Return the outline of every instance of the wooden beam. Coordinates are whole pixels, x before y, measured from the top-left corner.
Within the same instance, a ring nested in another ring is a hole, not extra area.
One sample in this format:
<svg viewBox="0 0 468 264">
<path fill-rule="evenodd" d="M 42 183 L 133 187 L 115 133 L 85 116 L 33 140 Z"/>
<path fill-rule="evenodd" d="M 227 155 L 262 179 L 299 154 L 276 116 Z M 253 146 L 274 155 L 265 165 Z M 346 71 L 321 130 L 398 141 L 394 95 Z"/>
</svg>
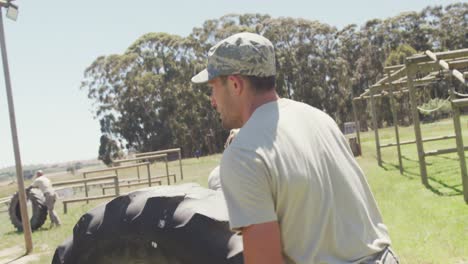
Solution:
<svg viewBox="0 0 468 264">
<path fill-rule="evenodd" d="M 102 172 L 113 171 L 121 169 L 132 168 L 136 167 L 143 166 L 150 164 L 149 162 L 142 162 L 144 163 L 133 164 L 129 165 L 119 166 L 108 168 L 95 170 L 87 171 L 83 172 L 83 174 L 90 174 Z"/>
<path fill-rule="evenodd" d="M 398 90 L 393 93 L 394 95 L 398 95 L 407 93 L 409 92 L 408 89 L 404 89 L 402 90 Z M 353 98 L 353 101 L 357 101 L 365 99 L 369 99 L 372 97 L 368 96 L 361 96 Z M 374 95 L 375 98 L 384 97 L 382 96 L 387 96 L 391 93 L 385 91 L 385 92 L 378 94 Z"/>
<path fill-rule="evenodd" d="M 468 59 L 462 59 L 464 60 L 459 60 L 447 61 L 451 69 L 462 69 L 468 67 Z"/>
<path fill-rule="evenodd" d="M 449 51 L 443 52 L 438 52 L 434 54 L 441 59 L 450 59 L 462 57 L 468 57 L 468 49 L 460 49 L 458 50 Z M 431 57 L 430 59 L 426 54 L 417 54 L 419 55 L 414 55 L 407 58 L 406 59 L 406 64 L 413 63 L 417 63 L 431 61 Z"/>
<path fill-rule="evenodd" d="M 437 141 L 440 140 L 451 139 L 457 137 L 454 135 L 450 135 L 448 136 L 444 136 L 428 138 L 422 139 L 423 142 Z M 400 145 L 404 145 L 417 143 L 416 142 L 416 140 L 412 140 L 408 141 L 404 141 L 400 142 Z M 381 148 L 396 146 L 396 143 L 387 143 L 389 144 L 381 145 Z"/>
<path fill-rule="evenodd" d="M 113 163 L 114 164 L 122 163 L 127 162 L 139 161 L 145 159 L 154 159 L 163 158 L 167 157 L 167 153 L 163 153 L 165 154 L 160 154 L 145 156 L 135 157 L 137 158 L 124 159 L 114 160 Z"/>
<path fill-rule="evenodd" d="M 401 65 L 396 65 L 384 67 L 384 69 L 387 73 L 391 73 L 389 72 L 396 70 L 400 70 L 400 69 L 405 67 L 405 65 L 403 64 L 399 64 Z"/>
<path fill-rule="evenodd" d="M 466 107 L 468 107 L 468 98 L 464 98 L 460 99 L 455 99 L 451 101 L 453 107 L 461 108 Z"/>
<path fill-rule="evenodd" d="M 60 186 L 69 185 L 80 183 L 91 182 L 95 181 L 99 181 L 117 178 L 117 176 L 115 175 L 107 175 L 105 176 L 97 177 L 84 179 L 72 180 L 56 182 L 52 183 L 52 186 L 56 187 Z"/>
<path fill-rule="evenodd" d="M 64 214 L 67 214 L 67 207 L 68 203 L 80 202 L 84 201 L 88 202 L 92 200 L 95 200 L 113 198 L 117 196 L 114 194 L 110 195 L 94 196 L 91 197 L 79 198 L 77 198 L 64 200 L 62 201 L 64 208 Z"/>
<path fill-rule="evenodd" d="M 447 154 L 457 152 L 457 148 L 447 148 L 449 149 L 444 149 L 434 150 L 428 151 L 423 154 L 426 156 L 434 156 L 443 154 Z M 468 146 L 465 146 L 463 149 L 464 151 L 468 150 Z"/>
<path fill-rule="evenodd" d="M 380 166 L 382 166 L 382 162 L 380 146 L 379 134 L 378 132 L 377 113 L 375 104 L 375 98 L 373 93 L 371 89 L 371 99 L 370 97 L 371 104 L 372 122 L 375 136 L 376 152 L 378 164 Z"/>
<path fill-rule="evenodd" d="M 464 77 L 462 73 L 455 69 L 451 69 L 448 63 L 442 59 L 438 58 L 436 54 L 435 54 L 430 51 L 425 51 L 426 55 L 433 60 L 433 61 L 438 62 L 439 66 L 448 71 L 450 71 L 453 76 L 459 80 L 462 84 L 466 85 L 466 82 Z"/>
<path fill-rule="evenodd" d="M 136 157 L 149 156 L 151 155 L 173 153 L 180 151 L 180 148 L 175 148 L 171 149 L 164 150 L 149 152 L 139 153 L 135 154 Z"/>
<path fill-rule="evenodd" d="M 0 198 L 0 204 L 8 202 L 11 200 L 11 196 L 7 197 Z"/>
<path fill-rule="evenodd" d="M 399 166 L 400 174 L 403 174 L 403 168 L 402 157 L 401 153 L 400 140 L 398 126 L 397 110 L 396 107 L 395 99 L 391 82 L 389 84 L 391 88 L 389 90 L 390 99 L 392 112 L 393 119 L 395 131 L 397 147 L 397 151 L 399 163 Z"/>
<path fill-rule="evenodd" d="M 362 94 L 357 97 L 353 98 L 359 100 L 361 98 L 365 96 L 368 96 L 370 94 L 370 90 L 368 89 L 366 89 Z"/>
<path fill-rule="evenodd" d="M 439 65 L 438 61 L 431 61 L 427 62 L 417 63 L 417 68 L 418 72 L 420 72 L 434 75 L 437 74 L 441 66 Z M 450 69 L 465 69 L 468 65 L 468 58 L 466 59 L 445 61 L 448 65 Z"/>
<path fill-rule="evenodd" d="M 398 70 L 392 73 L 391 73 L 389 77 L 386 76 L 381 79 L 376 83 L 373 85 L 378 85 L 383 83 L 392 82 L 405 76 L 405 72 L 406 72 L 405 68 L 402 68 Z"/>
<path fill-rule="evenodd" d="M 149 182 L 145 180 L 145 181 L 134 183 L 125 184 L 119 185 L 120 188 L 125 187 L 130 187 L 143 185 L 147 185 L 148 183 Z M 103 195 L 106 195 L 106 190 L 110 189 L 114 189 L 116 187 L 112 186 L 105 186 L 107 187 L 102 187 L 102 191 Z M 159 185 L 160 186 L 162 185 L 162 181 L 160 180 L 154 180 L 156 181 L 152 181 L 152 183 L 155 183 Z M 153 177 L 153 179 L 158 179 L 155 177 Z"/>
<path fill-rule="evenodd" d="M 428 84 L 432 83 L 438 79 L 436 78 L 428 78 L 428 79 L 421 80 L 423 79 L 417 80 L 413 79 L 412 84 L 413 82 L 413 87 L 424 86 Z M 373 86 L 370 87 L 370 89 L 375 91 L 375 93 L 376 93 L 392 88 L 387 83 L 385 84 L 381 84 Z M 393 82 L 392 85 L 395 89 L 399 89 L 408 87 L 408 85 L 407 81 L 403 81 L 399 82 Z"/>
<path fill-rule="evenodd" d="M 416 72 L 416 65 L 409 63 L 407 59 L 406 67 L 407 73 L 407 77 L 408 81 L 407 81 L 409 92 L 411 104 L 411 110 L 413 118 L 415 135 L 416 142 L 417 146 L 417 150 L 420 168 L 421 180 L 424 185 L 428 186 L 427 172 L 425 159 L 424 156 L 424 151 L 419 116 L 419 112 L 417 108 L 416 91 L 413 80 L 414 76 Z"/>
</svg>

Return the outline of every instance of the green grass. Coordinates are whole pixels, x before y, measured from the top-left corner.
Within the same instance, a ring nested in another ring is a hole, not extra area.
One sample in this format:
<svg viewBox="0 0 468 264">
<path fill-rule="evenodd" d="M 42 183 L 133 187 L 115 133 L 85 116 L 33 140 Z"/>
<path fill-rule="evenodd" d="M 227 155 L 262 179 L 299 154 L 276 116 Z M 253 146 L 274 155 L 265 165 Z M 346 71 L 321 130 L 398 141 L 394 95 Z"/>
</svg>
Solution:
<svg viewBox="0 0 468 264">
<path fill-rule="evenodd" d="M 69 210 L 68 214 L 64 215 L 61 207 L 61 203 L 57 203 L 58 207 L 56 209 L 62 221 L 62 226 L 59 228 L 55 228 L 49 229 L 50 223 L 49 218 L 44 225 L 33 233 L 32 237 L 34 248 L 34 253 L 40 253 L 40 258 L 38 262 L 32 262 L 35 263 L 51 263 L 52 257 L 56 247 L 63 242 L 66 238 L 72 234 L 73 227 L 80 216 L 98 204 L 100 202 L 95 202 L 88 204 L 84 203 L 74 207 L 74 210 Z M 0 216 L 1 223 L 0 228 L 1 239 L 0 240 L 0 249 L 10 248 L 16 245 L 20 245 L 24 246 L 24 237 L 22 232 L 17 232 L 11 224 L 7 214 L 3 212 Z M 6 258 L 0 258 L 0 263 L 20 256 L 9 256 Z"/>
<path fill-rule="evenodd" d="M 461 175 L 458 157 L 456 153 L 430 157 L 426 158 L 429 183 L 429 188 L 424 187 L 421 182 L 417 152 L 415 144 L 402 146 L 402 151 L 404 172 L 401 176 L 398 167 L 398 159 L 396 147 L 383 148 L 382 157 L 384 162 L 382 167 L 377 166 L 374 136 L 373 131 L 362 135 L 362 147 L 364 155 L 358 158 L 359 162 L 366 174 L 382 213 L 386 224 L 389 228 L 394 247 L 400 256 L 403 263 L 468 263 L 468 205 L 464 203 Z M 422 125 L 422 132 L 423 138 L 454 134 L 452 119 L 447 119 L 440 122 Z M 424 151 L 456 147 L 455 139 L 424 143 Z M 395 142 L 394 128 L 379 129 L 382 144 Z M 414 127 L 400 128 L 401 141 L 414 139 Z M 463 139 L 464 144 L 468 146 L 468 116 L 462 118 Z"/>
<path fill-rule="evenodd" d="M 63 208 L 61 203 L 57 201 L 56 210 L 63 223 L 61 227 L 49 229 L 50 220 L 47 220 L 43 227 L 33 233 L 34 253 L 38 253 L 40 256 L 39 260 L 29 263 L 51 263 L 52 258 L 56 247 L 72 234 L 73 227 L 79 218 L 85 213 L 99 204 L 105 201 L 93 201 L 88 204 L 84 203 L 78 203 L 70 204 L 68 210 L 68 214 L 63 214 Z M 180 174 L 177 160 L 169 163 L 169 172 L 177 174 L 178 184 L 190 182 L 196 182 L 203 186 L 207 187 L 207 178 L 212 169 L 218 165 L 221 156 L 220 154 L 196 159 L 187 159 L 183 160 L 183 168 L 184 180 L 180 180 Z M 0 244 L 0 250 L 10 248 L 16 245 L 24 246 L 24 238 L 23 233 L 16 232 L 8 217 L 8 213 L 0 213 Z M 161 163 L 152 164 L 151 171 L 153 176 L 165 174 L 165 166 Z M 136 177 L 136 169 L 127 169 L 119 172 L 119 176 L 124 177 Z M 0 264 L 21 256 L 19 254 L 2 258 L 0 255 Z M 81 179 L 80 176 L 69 175 L 52 180 Z M 121 192 L 127 192 L 138 188 L 137 187 L 130 189 L 126 188 L 122 188 Z M 9 190 L 14 188 L 10 187 L 4 189 L 5 193 L 10 194 Z M 98 190 L 93 190 L 90 194 L 95 195 L 99 194 Z M 146 175 L 142 169 L 141 177 L 144 178 Z"/>
<path fill-rule="evenodd" d="M 373 131 L 361 134 L 363 155 L 357 160 L 365 172 L 393 241 L 393 246 L 403 263 L 452 263 L 457 264 L 468 263 L 468 206 L 463 200 L 460 171 L 457 153 L 427 158 L 430 188 L 424 187 L 421 182 L 415 144 L 402 147 L 404 174 L 399 173 L 396 147 L 385 148 L 382 152 L 383 162 L 382 168 L 377 165 Z M 67 215 L 63 215 L 60 202 L 57 206 L 57 210 L 64 223 L 62 227 L 49 230 L 45 228 L 33 233 L 33 239 L 36 248 L 35 252 L 43 253 L 40 260 L 32 263 L 50 263 L 55 247 L 71 234 L 73 226 L 81 215 L 100 202 L 88 204 L 72 204 Z M 197 159 L 187 159 L 183 161 L 184 180 L 177 183 L 194 182 L 206 187 L 208 174 L 218 163 L 221 156 L 216 155 Z M 24 245 L 24 239 L 21 233 L 16 233 L 5 214 L 0 214 L 0 235 L 0 250 L 15 245 Z M 450 134 L 454 134 L 452 122 L 448 120 L 422 125 L 424 138 Z M 425 150 L 448 148 L 455 148 L 455 139 L 424 143 Z M 382 144 L 394 142 L 394 128 L 379 129 Z M 414 127 L 402 127 L 400 131 L 402 141 L 414 139 Z M 468 115 L 462 119 L 462 127 L 464 131 L 464 143 L 468 146 Z M 160 163 L 151 168 L 158 174 L 163 174 L 165 169 Z M 178 174 L 177 162 L 170 162 L 170 172 Z M 126 177 L 135 177 L 135 171 L 129 170 L 122 173 Z M 129 190 L 123 188 L 122 193 Z M 48 227 L 49 221 L 43 226 Z"/>
</svg>

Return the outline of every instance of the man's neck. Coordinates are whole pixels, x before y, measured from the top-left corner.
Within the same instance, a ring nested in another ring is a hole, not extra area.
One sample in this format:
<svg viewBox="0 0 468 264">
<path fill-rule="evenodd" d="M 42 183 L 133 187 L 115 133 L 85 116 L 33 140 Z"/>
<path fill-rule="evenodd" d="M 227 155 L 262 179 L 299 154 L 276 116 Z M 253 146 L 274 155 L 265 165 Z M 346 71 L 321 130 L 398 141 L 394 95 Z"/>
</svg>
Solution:
<svg viewBox="0 0 468 264">
<path fill-rule="evenodd" d="M 247 104 L 245 108 L 244 107 L 245 110 L 242 116 L 243 125 L 244 124 L 245 124 L 255 111 L 257 108 L 265 104 L 271 102 L 276 101 L 280 98 L 279 97 L 275 90 L 274 90 L 263 93 L 253 95 L 251 99 Z"/>
</svg>

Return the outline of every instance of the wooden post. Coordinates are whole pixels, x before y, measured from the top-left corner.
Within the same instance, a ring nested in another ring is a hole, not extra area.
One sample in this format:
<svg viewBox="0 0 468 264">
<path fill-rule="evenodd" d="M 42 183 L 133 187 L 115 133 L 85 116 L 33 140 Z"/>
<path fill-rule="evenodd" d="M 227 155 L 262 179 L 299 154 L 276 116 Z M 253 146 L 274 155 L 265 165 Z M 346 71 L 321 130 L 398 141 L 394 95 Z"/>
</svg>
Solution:
<svg viewBox="0 0 468 264">
<path fill-rule="evenodd" d="M 352 100 L 352 105 L 354 118 L 356 130 L 356 132 L 358 143 L 362 150 L 361 142 L 360 137 L 360 125 L 359 120 L 357 114 L 356 104 L 355 100 Z M 362 154 L 362 151 L 361 152 Z"/>
<path fill-rule="evenodd" d="M 178 152 L 179 164 L 181 176 L 182 181 L 183 179 L 183 175 L 182 162 L 181 153 L 181 149 L 179 148 Z"/>
<path fill-rule="evenodd" d="M 116 179 L 118 183 L 120 182 L 119 178 L 118 169 L 113 170 L 115 171 Z M 118 197 L 119 193 L 118 194 L 119 190 L 117 190 L 118 185 L 116 185 L 115 193 Z"/>
<path fill-rule="evenodd" d="M 170 182 L 169 169 L 167 155 L 165 158 L 165 162 L 166 174 L 168 182 L 168 185 L 170 185 Z M 174 182 L 176 182 L 176 177 L 174 177 Z"/>
<path fill-rule="evenodd" d="M 87 182 L 84 182 L 85 196 L 86 197 L 88 197 L 88 193 Z M 83 178 L 86 179 L 86 172 L 83 173 Z M 64 211 L 66 211 L 66 207 L 64 207 Z M 89 204 L 89 201 L 86 201 L 87 204 Z"/>
<path fill-rule="evenodd" d="M 428 187 L 427 171 L 425 159 L 424 154 L 424 150 L 423 146 L 421 129 L 420 125 L 419 114 L 417 107 L 417 104 L 415 88 L 413 84 L 413 77 L 416 72 L 416 65 L 407 60 L 407 65 L 406 69 L 407 73 L 407 82 L 411 104 L 411 109 L 413 118 L 415 135 L 416 142 L 420 168 L 421 180 L 424 185 Z"/>
<path fill-rule="evenodd" d="M 460 161 L 460 167 L 462 179 L 463 191 L 463 196 L 465 200 L 465 203 L 468 203 L 468 173 L 466 168 L 465 149 L 464 151 L 463 140 L 463 136 L 460 121 L 460 108 L 456 107 L 452 110 L 454 110 L 454 114 L 453 118 L 456 137 L 457 145 L 457 149 L 458 157 Z"/>
<path fill-rule="evenodd" d="M 455 100 L 455 90 L 453 86 L 451 86 L 450 91 L 450 96 L 452 103 L 453 116 L 454 126 L 456 138 L 456 144 L 459 160 L 461 172 L 463 190 L 464 198 L 465 202 L 468 203 L 468 174 L 466 165 L 466 161 L 464 153 L 464 149 L 463 137 L 460 118 L 460 107 L 456 104 L 452 102 Z M 452 83 L 452 77 L 450 77 L 450 83 Z"/>
<path fill-rule="evenodd" d="M 138 182 L 140 182 L 140 170 L 138 166 L 137 168 L 137 174 Z"/>
<path fill-rule="evenodd" d="M 10 5 L 9 1 L 2 1 L 0 8 L 0 46 L 1 50 L 5 84 L 9 114 L 14 155 L 15 157 L 16 173 L 20 211 L 25 243 L 26 254 L 32 253 L 33 249 L 32 234 L 27 207 L 27 198 L 24 186 L 23 171 L 20 152 L 16 121 L 14 106 L 13 95 L 11 85 L 9 66 L 8 62 L 3 20 L 2 8 L 6 8 Z"/>
<path fill-rule="evenodd" d="M 146 164 L 147 170 L 148 180 L 148 184 L 150 188 L 152 184 L 151 181 L 151 177 L 150 168 L 150 164 L 148 164 L 150 163 Z"/>
<path fill-rule="evenodd" d="M 371 106 L 372 118 L 373 126 L 375 137 L 376 151 L 378 163 L 379 166 L 382 166 L 382 162 L 379 137 L 378 131 L 377 116 L 377 115 L 375 107 L 375 103 L 374 92 L 371 88 L 370 93 Z"/>
<path fill-rule="evenodd" d="M 389 82 L 390 90 L 389 88 L 390 99 L 393 117 L 395 132 L 396 137 L 397 149 L 399 165 L 400 174 L 403 174 L 403 168 L 401 151 L 399 134 L 398 123 L 397 111 L 396 107 L 395 98 L 393 91 L 392 83 L 391 81 Z M 389 79 L 390 77 L 390 73 L 388 73 Z"/>
<path fill-rule="evenodd" d="M 115 192 L 116 196 L 119 196 L 120 195 L 119 180 L 118 176 L 114 178 Z"/>
<path fill-rule="evenodd" d="M 461 172 L 464 198 L 465 202 L 468 203 L 468 176 L 465 157 L 464 152 L 463 138 L 460 119 L 460 110 L 458 107 L 454 106 L 453 105 L 454 117 L 453 116 L 456 139 L 457 151 L 459 158 Z"/>
</svg>

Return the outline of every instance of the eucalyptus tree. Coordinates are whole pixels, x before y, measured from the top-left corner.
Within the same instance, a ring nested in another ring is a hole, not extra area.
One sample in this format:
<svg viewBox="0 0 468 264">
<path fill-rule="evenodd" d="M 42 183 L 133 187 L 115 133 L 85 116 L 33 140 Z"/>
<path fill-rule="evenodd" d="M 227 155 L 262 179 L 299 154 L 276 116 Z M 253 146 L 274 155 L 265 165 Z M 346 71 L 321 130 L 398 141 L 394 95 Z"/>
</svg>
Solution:
<svg viewBox="0 0 468 264">
<path fill-rule="evenodd" d="M 85 77 L 81 87 L 88 90 L 88 97 L 95 102 L 95 117 L 100 120 L 102 132 L 126 141 L 128 145 L 134 147 L 140 151 L 147 151 L 162 148 L 167 148 L 171 146 L 175 135 L 173 129 L 178 133 L 177 128 L 171 122 L 171 118 L 177 111 L 177 98 L 180 93 L 180 84 L 187 71 L 191 72 L 190 65 L 190 58 L 186 56 L 182 37 L 161 33 L 151 33 L 143 36 L 134 42 L 124 54 L 97 58 L 85 72 Z"/>
<path fill-rule="evenodd" d="M 351 100 L 384 76 L 383 67 L 402 62 L 402 58 L 417 51 L 428 49 L 437 50 L 468 48 L 468 3 L 456 3 L 445 6 L 428 7 L 419 12 L 410 12 L 386 19 L 371 19 L 361 26 L 349 25 L 339 30 L 327 24 L 300 18 L 275 18 L 262 14 L 229 14 L 216 19 L 207 20 L 199 27 L 194 27 L 190 35 L 183 37 L 162 33 L 148 33 L 137 39 L 124 53 L 98 57 L 85 71 L 82 89 L 87 90 L 89 98 L 93 101 L 95 118 L 99 120 L 102 134 L 122 146 L 127 145 L 139 151 L 146 151 L 174 147 L 182 147 L 184 155 L 190 155 L 197 149 L 207 153 L 220 152 L 227 132 L 221 127 L 218 114 L 210 105 L 210 89 L 205 85 L 192 85 L 189 80 L 195 74 L 206 67 L 206 60 L 209 49 L 219 41 L 235 33 L 247 31 L 258 33 L 270 39 L 275 47 L 277 62 L 277 78 L 276 87 L 279 95 L 307 103 L 325 111 L 340 124 L 352 120 L 351 109 Z M 388 100 L 379 100 L 379 125 L 393 123 Z M 366 130 L 370 112 L 365 103 L 358 104 L 361 127 Z"/>
</svg>

